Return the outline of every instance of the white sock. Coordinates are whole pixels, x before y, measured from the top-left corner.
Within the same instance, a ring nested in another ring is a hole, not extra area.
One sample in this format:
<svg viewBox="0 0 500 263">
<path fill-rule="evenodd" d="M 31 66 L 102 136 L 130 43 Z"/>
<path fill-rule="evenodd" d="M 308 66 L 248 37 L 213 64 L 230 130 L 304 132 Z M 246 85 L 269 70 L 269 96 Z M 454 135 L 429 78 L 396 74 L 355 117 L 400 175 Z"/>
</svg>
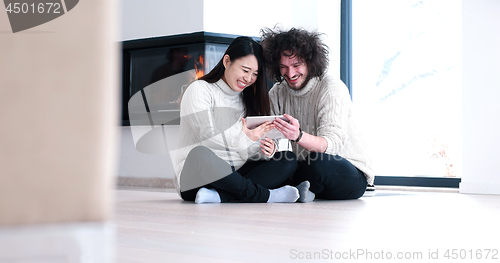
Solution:
<svg viewBox="0 0 500 263">
<path fill-rule="evenodd" d="M 314 200 L 315 196 L 315 194 L 309 190 L 310 186 L 310 182 L 309 181 L 305 181 L 296 186 L 297 190 L 298 189 L 300 197 L 299 198 L 297 201 L 302 203 L 311 202 Z"/>
<path fill-rule="evenodd" d="M 296 201 L 299 197 L 299 192 L 297 188 L 287 185 L 277 189 L 269 190 L 270 194 L 269 198 L 267 202 L 270 203 L 292 203 Z"/>
<path fill-rule="evenodd" d="M 220 203 L 221 201 L 220 197 L 217 191 L 213 189 L 201 188 L 200 188 L 197 193 L 196 195 L 195 202 L 196 204 L 207 203 Z"/>
</svg>

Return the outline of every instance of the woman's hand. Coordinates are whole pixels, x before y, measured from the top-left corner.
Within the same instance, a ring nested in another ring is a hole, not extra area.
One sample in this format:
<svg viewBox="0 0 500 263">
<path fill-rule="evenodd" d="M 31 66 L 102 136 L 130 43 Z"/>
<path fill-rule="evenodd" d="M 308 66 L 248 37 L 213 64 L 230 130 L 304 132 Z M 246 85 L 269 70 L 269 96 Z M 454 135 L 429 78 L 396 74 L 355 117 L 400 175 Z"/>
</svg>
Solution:
<svg viewBox="0 0 500 263">
<path fill-rule="evenodd" d="M 242 129 L 243 131 L 248 137 L 251 140 L 255 142 L 265 134 L 275 127 L 275 125 L 268 121 L 267 121 L 260 125 L 252 129 L 248 129 L 246 124 L 246 120 L 242 117 Z"/>
<path fill-rule="evenodd" d="M 273 124 L 275 124 L 277 130 L 281 132 L 287 139 L 291 140 L 295 140 L 299 137 L 300 131 L 299 129 L 300 127 L 298 120 L 287 114 L 282 115 L 287 119 L 290 121 L 288 122 L 287 122 L 279 118 L 276 118 L 273 122 Z"/>
<path fill-rule="evenodd" d="M 261 151 L 267 156 L 271 156 L 274 154 L 276 146 L 275 142 L 271 139 L 266 137 L 265 139 L 260 141 L 261 142 L 260 147 L 261 147 Z"/>
</svg>

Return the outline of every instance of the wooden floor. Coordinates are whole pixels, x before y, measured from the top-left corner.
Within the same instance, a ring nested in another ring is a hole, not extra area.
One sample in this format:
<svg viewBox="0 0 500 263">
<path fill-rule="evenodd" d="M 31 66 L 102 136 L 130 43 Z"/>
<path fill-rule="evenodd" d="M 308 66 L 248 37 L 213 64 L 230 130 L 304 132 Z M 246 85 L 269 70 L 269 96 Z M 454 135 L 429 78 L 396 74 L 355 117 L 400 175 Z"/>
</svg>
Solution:
<svg viewBox="0 0 500 263">
<path fill-rule="evenodd" d="M 115 221 L 117 234 L 116 247 L 116 262 L 290 262 L 300 261 L 313 262 L 419 262 L 431 260 L 435 262 L 446 260 L 447 254 L 451 262 L 500 262 L 500 196 L 478 195 L 467 195 L 450 192 L 434 192 L 378 190 L 357 200 L 341 201 L 315 201 L 311 203 L 277 204 L 243 204 L 239 203 L 198 205 L 183 201 L 172 190 L 116 189 L 116 208 Z M 495 250 L 497 259 L 484 260 L 488 251 L 490 258 L 495 257 Z M 483 256 L 483 260 L 477 260 L 479 253 Z"/>
</svg>

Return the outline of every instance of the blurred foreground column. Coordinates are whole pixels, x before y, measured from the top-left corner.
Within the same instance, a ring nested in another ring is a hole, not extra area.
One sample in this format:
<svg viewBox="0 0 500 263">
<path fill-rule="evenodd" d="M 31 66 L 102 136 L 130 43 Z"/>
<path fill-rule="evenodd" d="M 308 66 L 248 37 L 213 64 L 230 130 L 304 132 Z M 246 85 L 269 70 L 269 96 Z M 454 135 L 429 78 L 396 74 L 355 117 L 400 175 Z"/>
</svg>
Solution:
<svg viewBox="0 0 500 263">
<path fill-rule="evenodd" d="M 13 33 L 11 26 L 14 20 L 4 8 L 0 9 L 0 240 L 0 262 L 112 262 L 114 230 L 111 219 L 117 139 L 118 101 L 118 82 L 117 5 L 115 0 L 51 1 L 60 4 L 60 14 L 57 18 L 29 29 Z M 23 13 L 22 3 L 27 3 L 28 12 L 49 12 L 47 2 L 41 10 L 38 1 L 17 1 Z M 5 0 L 5 5 L 15 1 Z M 54 3 L 51 12 L 56 8 Z"/>
</svg>

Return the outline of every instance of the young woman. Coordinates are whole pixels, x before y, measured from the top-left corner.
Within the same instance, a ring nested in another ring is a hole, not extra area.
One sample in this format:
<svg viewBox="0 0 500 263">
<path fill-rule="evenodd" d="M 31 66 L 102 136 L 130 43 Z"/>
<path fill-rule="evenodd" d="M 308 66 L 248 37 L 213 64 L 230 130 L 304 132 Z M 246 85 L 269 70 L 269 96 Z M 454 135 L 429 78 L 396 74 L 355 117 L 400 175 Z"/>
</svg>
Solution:
<svg viewBox="0 0 500 263">
<path fill-rule="evenodd" d="M 238 37 L 230 44 L 223 57 L 211 72 L 188 86 L 181 100 L 180 145 L 176 157 L 176 187 L 182 199 L 199 203 L 216 203 L 236 200 L 244 202 L 295 202 L 299 196 L 298 188 L 289 186 L 268 190 L 279 186 L 296 171 L 297 165 L 295 154 L 291 152 L 275 152 L 275 143 L 270 139 L 259 140 L 265 133 L 274 128 L 273 124 L 267 122 L 251 130 L 247 128 L 244 116 L 269 115 L 270 111 L 267 83 L 261 45 L 248 37 Z"/>
</svg>

